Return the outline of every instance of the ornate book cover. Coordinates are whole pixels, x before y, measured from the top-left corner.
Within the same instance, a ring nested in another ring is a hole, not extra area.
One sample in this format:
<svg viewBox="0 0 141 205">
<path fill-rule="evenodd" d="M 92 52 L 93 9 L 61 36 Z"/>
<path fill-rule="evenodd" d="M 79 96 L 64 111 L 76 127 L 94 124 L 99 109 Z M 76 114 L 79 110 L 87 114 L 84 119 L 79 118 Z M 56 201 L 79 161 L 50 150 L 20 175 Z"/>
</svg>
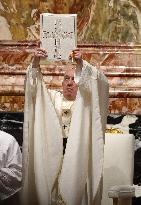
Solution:
<svg viewBox="0 0 141 205">
<path fill-rule="evenodd" d="M 48 60 L 55 60 L 53 61 L 62 60 L 69 60 L 69 55 L 72 50 L 77 47 L 77 15 L 75 14 L 56 14 L 46 13 L 42 13 L 40 16 L 40 33 L 41 47 L 47 50 L 48 54 Z"/>
</svg>

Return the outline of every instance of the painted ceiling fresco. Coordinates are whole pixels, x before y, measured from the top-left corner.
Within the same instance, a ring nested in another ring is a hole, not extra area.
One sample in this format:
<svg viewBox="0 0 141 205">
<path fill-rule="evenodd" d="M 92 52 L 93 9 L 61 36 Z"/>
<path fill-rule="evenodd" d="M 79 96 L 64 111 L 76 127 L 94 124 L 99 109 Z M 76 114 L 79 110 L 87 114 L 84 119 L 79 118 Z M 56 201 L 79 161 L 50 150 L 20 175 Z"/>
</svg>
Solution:
<svg viewBox="0 0 141 205">
<path fill-rule="evenodd" d="M 28 0 L 20 1 L 22 0 L 0 0 L 0 40 L 31 40 L 39 38 L 39 14 L 43 12 L 58 13 L 78 13 L 78 19 L 77 23 L 78 27 L 78 43 L 84 44 L 85 43 L 122 43 L 132 42 L 139 43 L 141 42 L 141 0 L 86 0 L 31 0 L 33 1 Z"/>
</svg>

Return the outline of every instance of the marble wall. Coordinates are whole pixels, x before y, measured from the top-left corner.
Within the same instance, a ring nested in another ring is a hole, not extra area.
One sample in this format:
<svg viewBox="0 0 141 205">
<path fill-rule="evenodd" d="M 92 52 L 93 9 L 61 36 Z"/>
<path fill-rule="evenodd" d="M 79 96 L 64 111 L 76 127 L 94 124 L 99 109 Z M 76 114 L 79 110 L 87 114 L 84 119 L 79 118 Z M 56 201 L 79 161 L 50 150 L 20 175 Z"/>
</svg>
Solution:
<svg viewBox="0 0 141 205">
<path fill-rule="evenodd" d="M 108 78 L 110 86 L 110 96 L 109 113 L 124 113 L 140 114 L 140 99 L 141 95 L 140 86 L 141 88 L 140 80 L 141 74 L 140 70 L 141 66 L 141 48 L 140 44 L 141 38 L 141 2 L 138 0 L 86 0 L 73 0 L 69 1 L 65 0 L 35 0 L 31 1 L 27 0 L 23 1 L 17 0 L 1 0 L 0 3 L 0 82 L 0 111 L 22 111 L 24 102 L 24 90 L 23 88 L 26 69 L 31 59 L 31 57 L 34 47 L 37 46 L 37 41 L 39 38 L 39 17 L 41 12 L 64 13 L 78 13 L 78 19 L 77 23 L 78 27 L 78 44 L 82 50 L 84 58 L 104 71 Z M 65 66 L 59 65 L 57 66 L 52 64 L 47 67 L 42 68 L 44 75 L 44 79 L 49 87 L 60 89 L 62 76 L 65 70 Z"/>
<path fill-rule="evenodd" d="M 0 0 L 0 83 L 0 111 L 22 111 L 24 102 L 24 90 L 23 88 L 26 69 L 30 61 L 33 49 L 37 45 L 37 41 L 39 38 L 39 17 L 41 12 L 64 13 L 77 13 L 78 17 L 77 25 L 78 29 L 78 44 L 82 50 L 84 58 L 104 71 L 108 78 L 110 86 L 110 96 L 109 113 L 124 113 L 140 114 L 140 99 L 141 95 L 140 88 L 141 86 L 140 81 L 141 71 L 140 73 L 141 63 L 141 48 L 140 44 L 141 38 L 141 2 L 138 0 L 86 0 L 73 0 L 69 1 L 65 0 L 35 0 L 31 1 L 27 0 L 23 1 L 17 0 Z M 49 87 L 60 89 L 62 76 L 65 70 L 65 66 L 59 65 L 51 65 L 42 69 L 44 73 L 44 79 Z"/>
<path fill-rule="evenodd" d="M 100 69 L 104 72 L 108 79 L 110 87 L 109 104 L 109 113 L 118 114 L 141 114 L 141 49 L 141 45 L 119 45 L 85 44 L 79 44 L 78 46 L 81 50 L 84 58 L 99 69 Z M 0 111 L 23 111 L 24 101 L 24 82 L 27 68 L 31 61 L 35 47 L 37 47 L 38 41 L 0 41 Z M 52 89 L 61 89 L 61 82 L 63 78 L 64 71 L 68 68 L 60 62 L 56 63 L 52 63 L 45 65 L 41 65 L 42 72 L 47 86 Z"/>
</svg>

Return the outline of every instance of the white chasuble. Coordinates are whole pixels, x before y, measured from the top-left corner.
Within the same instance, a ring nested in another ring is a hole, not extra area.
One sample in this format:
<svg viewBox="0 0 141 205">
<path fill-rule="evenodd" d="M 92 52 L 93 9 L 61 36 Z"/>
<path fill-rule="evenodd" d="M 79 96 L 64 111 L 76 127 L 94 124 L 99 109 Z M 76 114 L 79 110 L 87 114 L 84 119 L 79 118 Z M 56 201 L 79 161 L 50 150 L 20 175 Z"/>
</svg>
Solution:
<svg viewBox="0 0 141 205">
<path fill-rule="evenodd" d="M 97 197 L 97 193 L 99 193 L 102 176 L 103 158 L 103 153 L 104 137 L 107 113 L 108 99 L 108 85 L 107 80 L 102 73 L 85 61 L 83 61 L 83 66 L 80 78 L 78 84 L 78 91 L 75 102 L 74 102 L 67 144 L 64 157 L 63 154 L 63 137 L 61 119 L 62 100 L 63 98 L 61 94 L 55 91 L 52 92 L 48 91 L 42 79 L 42 76 L 40 70 L 29 67 L 27 74 L 25 94 L 25 109 L 24 128 L 23 151 L 23 164 L 24 168 L 23 189 L 21 194 L 23 205 L 55 205 L 54 197 L 56 197 L 56 205 L 59 205 L 58 196 L 53 195 L 53 191 L 57 183 L 59 196 L 61 196 L 62 204 L 69 205 L 100 205 L 100 197 Z"/>
</svg>

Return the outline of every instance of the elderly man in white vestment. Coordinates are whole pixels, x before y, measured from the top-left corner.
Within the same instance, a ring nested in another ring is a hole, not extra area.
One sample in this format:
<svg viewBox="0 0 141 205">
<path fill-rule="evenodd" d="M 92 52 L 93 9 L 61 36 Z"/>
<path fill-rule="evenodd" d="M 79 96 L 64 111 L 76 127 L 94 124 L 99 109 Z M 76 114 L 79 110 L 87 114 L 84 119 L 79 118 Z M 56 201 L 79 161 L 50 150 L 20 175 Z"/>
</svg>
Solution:
<svg viewBox="0 0 141 205">
<path fill-rule="evenodd" d="M 81 51 L 78 49 L 73 50 L 73 56 L 76 62 L 76 68 L 73 70 L 67 70 L 64 76 L 63 84 L 63 93 L 47 89 L 43 79 L 39 65 L 40 58 L 47 57 L 47 52 L 40 48 L 35 50 L 34 60 L 28 68 L 26 79 L 25 98 L 24 136 L 23 143 L 23 159 L 24 173 L 23 188 L 21 197 L 23 205 L 100 205 L 101 201 L 102 174 L 103 158 L 103 151 L 105 128 L 107 115 L 108 99 L 108 85 L 107 80 L 102 72 L 82 59 Z"/>
<path fill-rule="evenodd" d="M 0 132 L 0 204 L 3 204 L 5 200 L 7 201 L 8 198 L 11 197 L 21 189 L 22 173 L 22 156 L 19 145 L 13 136 L 5 132 L 1 131 Z"/>
</svg>

